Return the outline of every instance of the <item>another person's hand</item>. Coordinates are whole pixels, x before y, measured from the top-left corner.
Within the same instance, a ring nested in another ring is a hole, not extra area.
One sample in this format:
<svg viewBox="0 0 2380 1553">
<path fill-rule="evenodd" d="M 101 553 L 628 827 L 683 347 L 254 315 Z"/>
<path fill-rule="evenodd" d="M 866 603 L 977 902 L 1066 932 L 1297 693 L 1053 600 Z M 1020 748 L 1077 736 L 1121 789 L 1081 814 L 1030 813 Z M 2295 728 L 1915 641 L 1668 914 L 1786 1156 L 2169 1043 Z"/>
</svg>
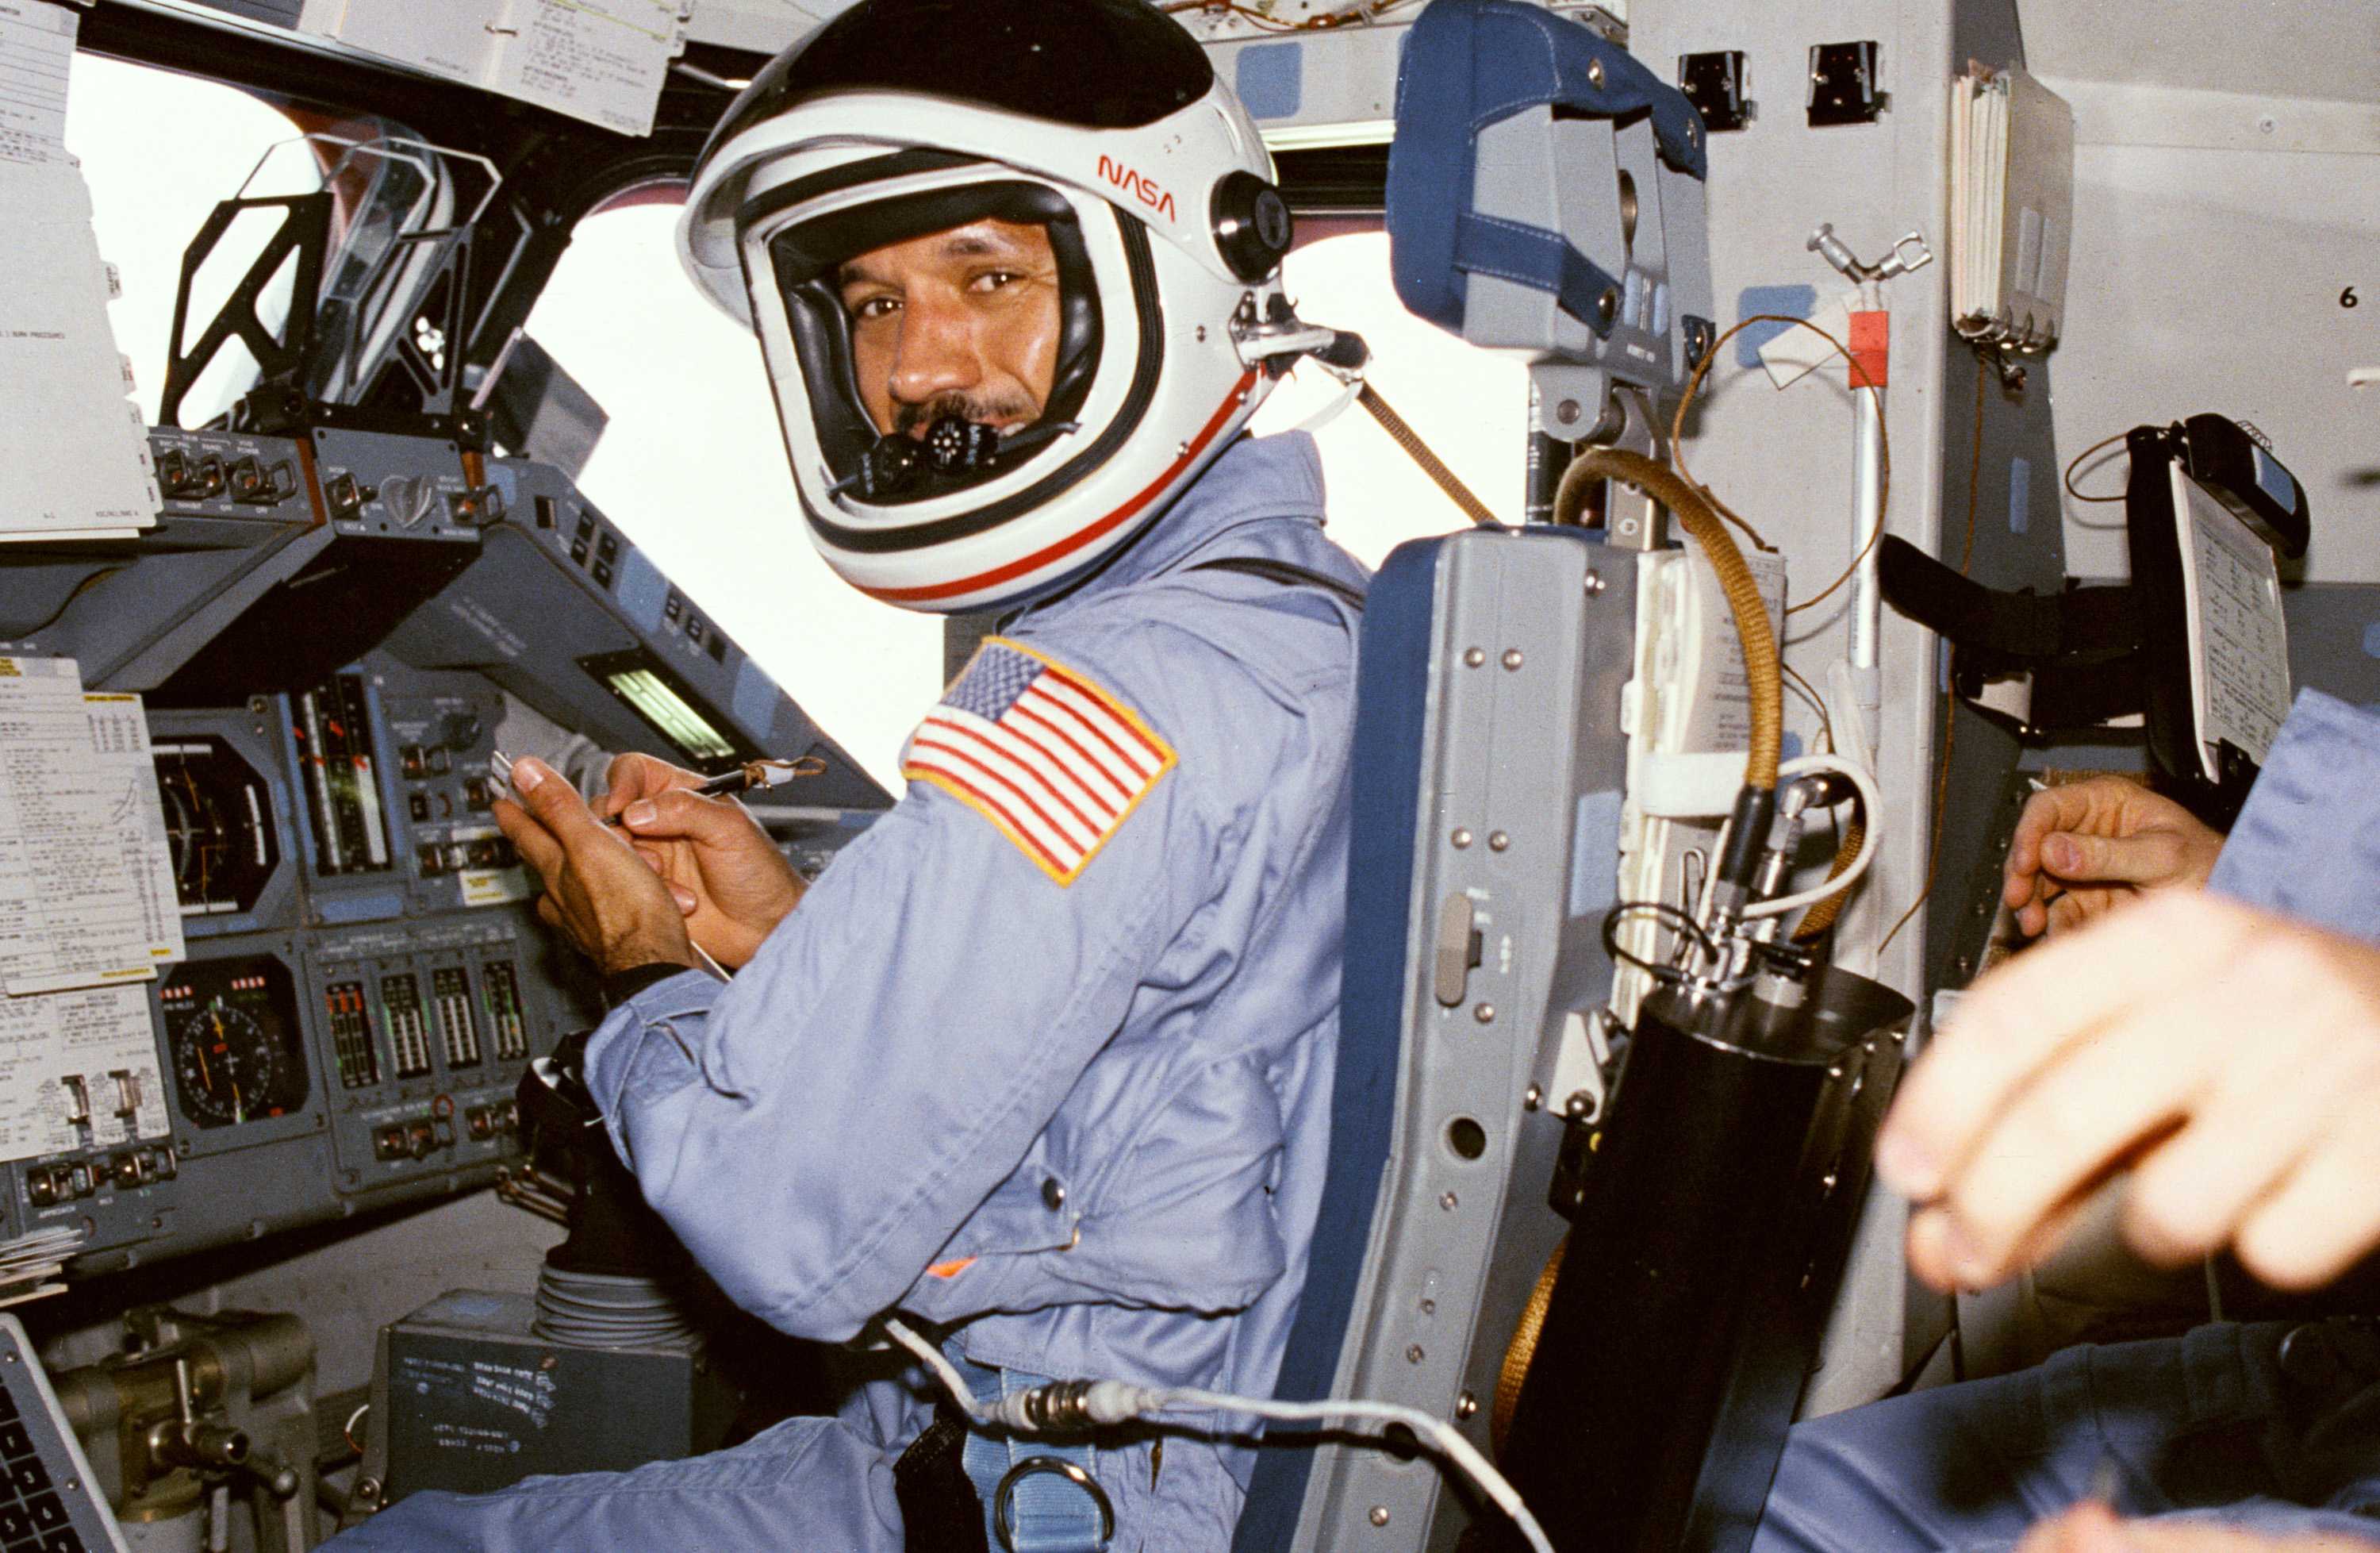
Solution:
<svg viewBox="0 0 2380 1553">
<path fill-rule="evenodd" d="M 2307 1289 L 2335 1278 L 2380 1239 L 2380 948 L 2201 893 L 2171 891 L 2018 957 L 1979 982 L 1904 1082 L 1879 1139 L 1876 1168 L 1886 1183 L 1920 1204 L 1908 1233 L 1911 1266 L 1936 1287 L 1985 1287 L 2045 1256 L 2062 1240 L 2081 1202 L 2107 1177 L 2131 1168 L 2119 1229 L 2148 1260 L 2175 1266 L 2229 1246 L 2251 1274 L 2277 1288 Z"/>
<path fill-rule="evenodd" d="M 747 963 L 771 931 L 799 901 L 807 885 L 749 813 L 732 798 L 706 798 L 689 790 L 705 780 L 700 774 L 675 767 L 648 755 L 632 753 L 616 757 L 608 770 L 609 791 L 595 804 L 600 815 L 619 815 L 638 852 L 669 886 L 692 940 L 728 970 Z"/>
<path fill-rule="evenodd" d="M 541 919 L 564 931 L 605 975 L 652 963 L 696 964 L 682 914 L 665 885 L 636 854 L 626 839 L 602 825 L 568 782 L 541 762 L 525 758 L 514 764 L 512 780 L 519 801 L 499 800 L 493 807 L 497 824 L 545 886 L 537 909 Z"/>
<path fill-rule="evenodd" d="M 2005 867 L 2003 897 L 2027 937 L 2075 927 L 2137 894 L 2167 887 L 2204 886 L 2224 839 L 2178 804 L 2120 776 L 2100 776 L 2037 792 L 2028 802 L 2019 821 Z"/>
<path fill-rule="evenodd" d="M 2033 1526 L 2016 1553 L 2375 1553 L 2380 1544 L 2361 1538 L 2317 1534 L 2277 1536 L 2203 1521 L 2123 1522 L 2104 1505 L 2090 1501 Z"/>
</svg>

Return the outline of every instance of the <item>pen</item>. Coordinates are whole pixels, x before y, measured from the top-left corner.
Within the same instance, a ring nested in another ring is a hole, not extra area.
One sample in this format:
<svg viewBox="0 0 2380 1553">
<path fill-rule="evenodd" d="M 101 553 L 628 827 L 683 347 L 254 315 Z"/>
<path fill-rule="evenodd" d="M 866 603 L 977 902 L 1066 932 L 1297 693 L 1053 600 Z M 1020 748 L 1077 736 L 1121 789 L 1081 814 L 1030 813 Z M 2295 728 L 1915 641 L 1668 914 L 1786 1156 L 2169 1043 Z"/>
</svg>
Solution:
<svg viewBox="0 0 2380 1553">
<path fill-rule="evenodd" d="M 710 778 L 688 790 L 701 796 L 715 797 L 775 787 L 800 777 L 820 775 L 827 769 L 824 759 L 815 756 L 805 756 L 795 760 L 757 759 Z M 514 763 L 503 751 L 493 751 L 488 763 L 491 775 L 507 787 L 511 786 Z M 617 826 L 622 823 L 617 815 L 605 818 L 604 825 Z"/>
</svg>

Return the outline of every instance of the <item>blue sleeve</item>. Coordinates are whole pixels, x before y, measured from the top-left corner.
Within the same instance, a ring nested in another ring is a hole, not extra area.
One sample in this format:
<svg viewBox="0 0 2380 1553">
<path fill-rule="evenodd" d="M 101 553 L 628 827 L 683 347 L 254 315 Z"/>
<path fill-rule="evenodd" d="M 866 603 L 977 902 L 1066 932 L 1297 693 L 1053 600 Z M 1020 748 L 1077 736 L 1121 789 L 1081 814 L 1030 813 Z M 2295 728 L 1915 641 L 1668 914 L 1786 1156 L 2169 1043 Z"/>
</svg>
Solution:
<svg viewBox="0 0 2380 1553">
<path fill-rule="evenodd" d="M 725 985 L 689 973 L 650 987 L 608 1018 L 589 1046 L 589 1084 L 647 1197 L 732 1299 L 776 1327 L 800 1336 L 840 1341 L 899 1299 L 992 1192 L 1017 1169 L 1081 1072 L 1124 1022 L 1138 986 L 1222 876 L 1235 841 L 1228 819 L 1261 764 L 1240 751 L 1264 742 L 1262 696 L 1208 644 L 1184 642 L 1161 663 L 1157 632 L 1069 666 L 1129 707 L 1176 756 L 1067 882 L 952 784 L 914 776 L 905 799 L 842 853 L 746 968 Z M 1026 1224 L 1017 1232 L 1065 1238 L 1062 1217 Z"/>
</svg>

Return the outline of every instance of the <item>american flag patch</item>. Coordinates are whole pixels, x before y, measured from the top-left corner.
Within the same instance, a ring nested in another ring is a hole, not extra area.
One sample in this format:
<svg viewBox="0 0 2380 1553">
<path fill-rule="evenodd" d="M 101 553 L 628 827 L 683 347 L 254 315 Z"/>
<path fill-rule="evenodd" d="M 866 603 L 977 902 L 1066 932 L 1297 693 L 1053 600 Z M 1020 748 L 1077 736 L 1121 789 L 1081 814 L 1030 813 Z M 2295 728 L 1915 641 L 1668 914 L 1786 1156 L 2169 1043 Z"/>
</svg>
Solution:
<svg viewBox="0 0 2380 1553">
<path fill-rule="evenodd" d="M 969 664 L 910 738 L 903 757 L 903 776 L 934 784 L 983 814 L 1060 885 L 1069 885 L 1176 761 L 1174 752 L 1135 712 L 1083 676 L 1002 638 L 983 642 Z"/>
</svg>

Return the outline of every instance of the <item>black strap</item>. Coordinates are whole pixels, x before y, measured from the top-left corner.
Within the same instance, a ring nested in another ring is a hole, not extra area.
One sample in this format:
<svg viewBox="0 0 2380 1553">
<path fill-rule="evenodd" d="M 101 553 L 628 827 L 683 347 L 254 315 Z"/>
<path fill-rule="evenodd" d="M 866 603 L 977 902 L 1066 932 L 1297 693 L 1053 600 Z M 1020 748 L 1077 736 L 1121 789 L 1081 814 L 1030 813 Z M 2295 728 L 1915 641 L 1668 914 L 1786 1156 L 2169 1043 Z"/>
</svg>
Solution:
<svg viewBox="0 0 2380 1553">
<path fill-rule="evenodd" d="M 934 1420 L 903 1452 L 893 1465 L 896 1497 L 904 1521 L 905 1547 L 912 1553 L 989 1553 L 983 1504 L 963 1466 L 962 1453 L 967 1433 L 964 1421 L 946 1401 L 939 1407 Z"/>
<path fill-rule="evenodd" d="M 1194 564 L 1185 570 L 1227 570 L 1256 576 L 1286 586 L 1305 585 L 1321 588 L 1360 612 L 1364 608 L 1365 593 L 1344 582 L 1318 571 L 1277 559 L 1254 556 L 1228 556 Z"/>
<path fill-rule="evenodd" d="M 599 982 L 601 997 L 607 1009 L 617 1007 L 647 988 L 690 970 L 692 966 L 678 962 L 652 961 L 601 975 Z"/>
</svg>

